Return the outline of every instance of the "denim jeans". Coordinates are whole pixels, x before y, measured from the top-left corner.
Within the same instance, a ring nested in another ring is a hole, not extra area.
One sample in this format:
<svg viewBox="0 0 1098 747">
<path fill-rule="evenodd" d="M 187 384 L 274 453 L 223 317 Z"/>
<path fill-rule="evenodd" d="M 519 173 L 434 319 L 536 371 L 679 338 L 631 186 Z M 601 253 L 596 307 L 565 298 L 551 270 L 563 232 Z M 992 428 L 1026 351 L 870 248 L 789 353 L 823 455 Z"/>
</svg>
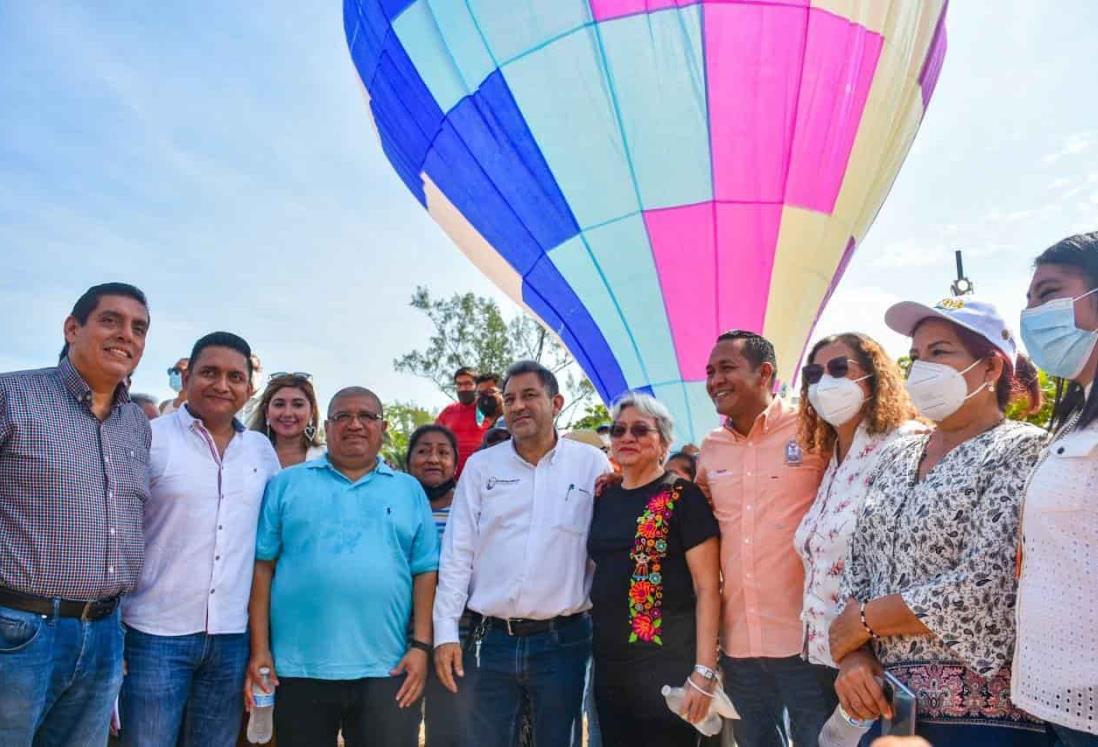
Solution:
<svg viewBox="0 0 1098 747">
<path fill-rule="evenodd" d="M 121 740 L 124 747 L 232 747 L 239 732 L 243 709 L 243 684 L 249 653 L 247 633 L 218 635 L 200 633 L 178 636 L 163 636 L 148 634 L 126 626 L 125 653 L 127 669 L 120 696 Z"/>
<path fill-rule="evenodd" d="M 0 606 L 0 745 L 7 747 L 44 747 L 78 745 L 85 747 L 106 746 L 111 712 L 122 678 L 122 632 L 118 610 L 108 617 L 93 621 L 27 612 Z"/>
<path fill-rule="evenodd" d="M 463 655 L 463 665 L 464 677 L 457 678 L 458 692 L 453 694 L 443 686 L 436 673 L 433 657 L 429 664 L 423 701 L 426 747 L 471 747 L 477 743 L 472 727 L 474 686 L 476 677 L 474 657 L 470 650 L 464 650 Z"/>
<path fill-rule="evenodd" d="M 568 621 L 546 632 L 527 636 L 510 636 L 504 631 L 489 628 L 481 642 L 474 701 L 474 729 L 478 747 L 512 747 L 524 696 L 530 700 L 533 717 L 534 744 L 555 747 L 577 746 L 582 729 L 581 715 L 587 662 L 591 654 L 591 622 L 589 617 L 583 616 Z"/>
<path fill-rule="evenodd" d="M 798 656 L 783 658 L 736 658 L 722 657 L 726 692 L 742 718 L 732 723 L 738 747 L 785 747 L 791 741 L 797 747 L 816 747 L 819 733 L 838 703 L 834 688 L 837 670 L 807 662 Z M 787 709 L 792 733 L 787 736 L 784 715 Z"/>
<path fill-rule="evenodd" d="M 1049 735 L 1056 740 L 1051 743 L 1056 747 L 1098 747 L 1098 735 L 1088 733 L 1071 729 L 1066 727 L 1054 724 L 1048 724 Z"/>
</svg>

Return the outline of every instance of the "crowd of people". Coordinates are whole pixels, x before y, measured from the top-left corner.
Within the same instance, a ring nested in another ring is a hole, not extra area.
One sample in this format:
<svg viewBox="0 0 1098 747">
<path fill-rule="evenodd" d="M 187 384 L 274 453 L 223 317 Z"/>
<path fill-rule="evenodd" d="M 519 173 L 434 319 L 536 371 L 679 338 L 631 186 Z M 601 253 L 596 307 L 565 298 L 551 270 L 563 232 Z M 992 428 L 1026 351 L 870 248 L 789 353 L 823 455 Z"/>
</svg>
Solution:
<svg viewBox="0 0 1098 747">
<path fill-rule="evenodd" d="M 1032 363 L 995 306 L 971 297 L 895 304 L 885 314 L 887 326 L 911 340 L 907 372 L 868 336 L 851 331 L 824 337 L 807 353 L 797 404 L 777 395 L 775 348 L 754 330 L 731 330 L 716 339 L 706 367 L 707 389 L 722 423 L 700 446 L 679 449 L 668 408 L 644 392 L 623 395 L 597 432 L 560 434 L 555 424 L 565 402 L 554 374 L 534 361 L 517 361 L 502 376 L 461 368 L 453 377 L 458 401 L 411 434 L 403 464 L 380 457 L 387 426 L 379 395 L 358 383 L 340 388 L 322 412 L 308 372 L 277 372 L 264 379 L 248 342 L 229 331 L 206 334 L 167 372 L 177 396 L 163 405 L 128 391 L 150 328 L 149 303 L 140 289 L 119 282 L 93 286 L 64 321 L 65 348 L 56 367 L 0 375 L 0 745 L 105 745 L 116 707 L 121 745 L 228 747 L 242 739 L 242 720 L 260 695 L 275 692 L 274 733 L 279 747 L 414 746 L 424 725 L 427 747 L 579 745 L 586 720 L 588 745 L 709 745 L 698 731 L 720 688 L 740 714 L 730 727 L 742 747 L 815 746 L 826 723 L 840 717 L 869 743 L 886 733 L 894 708 L 884 677 L 916 694 L 916 736 L 940 747 L 1098 745 L 1098 399 L 1098 232 L 1066 238 L 1036 257 L 1019 329 Z M 1031 414 L 1041 407 L 1038 367 L 1059 381 L 1051 423 L 1046 429 L 1005 417 L 1009 406 Z M 664 702 L 663 685 L 683 687 L 676 713 Z"/>
</svg>

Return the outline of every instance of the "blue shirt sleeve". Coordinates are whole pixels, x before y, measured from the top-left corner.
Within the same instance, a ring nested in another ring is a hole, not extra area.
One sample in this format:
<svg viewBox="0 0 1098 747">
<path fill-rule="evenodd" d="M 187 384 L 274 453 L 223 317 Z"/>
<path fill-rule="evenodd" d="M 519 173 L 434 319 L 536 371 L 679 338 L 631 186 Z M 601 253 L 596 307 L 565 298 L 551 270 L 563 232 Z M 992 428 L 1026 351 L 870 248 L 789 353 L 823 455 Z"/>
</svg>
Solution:
<svg viewBox="0 0 1098 747">
<path fill-rule="evenodd" d="M 281 553 L 282 545 L 282 496 L 284 492 L 280 487 L 286 480 L 271 479 L 266 486 L 261 507 L 256 537 L 256 559 L 263 561 L 272 561 L 277 559 Z"/>
<path fill-rule="evenodd" d="M 439 563 L 439 545 L 438 532 L 434 524 L 433 515 L 429 501 L 421 486 L 417 482 L 413 487 L 412 496 L 417 506 L 417 524 L 409 562 L 412 576 L 428 572 L 437 571 Z"/>
</svg>

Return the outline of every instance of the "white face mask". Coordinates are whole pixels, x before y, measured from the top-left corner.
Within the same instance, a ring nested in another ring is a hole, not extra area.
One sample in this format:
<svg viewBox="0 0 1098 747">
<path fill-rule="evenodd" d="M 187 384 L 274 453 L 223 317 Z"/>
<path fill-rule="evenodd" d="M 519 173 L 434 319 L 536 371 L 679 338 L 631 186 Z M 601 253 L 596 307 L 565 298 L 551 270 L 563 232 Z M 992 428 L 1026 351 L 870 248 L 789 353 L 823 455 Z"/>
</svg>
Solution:
<svg viewBox="0 0 1098 747">
<path fill-rule="evenodd" d="M 960 372 L 948 365 L 917 360 L 912 364 L 906 385 L 907 391 L 920 414 L 936 422 L 940 422 L 953 414 L 970 398 L 974 396 L 988 385 L 982 385 L 972 392 L 968 393 L 968 385 L 963 375 L 979 364 L 979 360 Z"/>
<path fill-rule="evenodd" d="M 834 427 L 838 427 L 847 423 L 859 413 L 866 399 L 863 390 L 857 383 L 870 377 L 868 376 L 855 380 L 844 377 L 837 378 L 825 373 L 818 383 L 809 386 L 808 397 L 810 403 L 821 419 Z"/>
</svg>

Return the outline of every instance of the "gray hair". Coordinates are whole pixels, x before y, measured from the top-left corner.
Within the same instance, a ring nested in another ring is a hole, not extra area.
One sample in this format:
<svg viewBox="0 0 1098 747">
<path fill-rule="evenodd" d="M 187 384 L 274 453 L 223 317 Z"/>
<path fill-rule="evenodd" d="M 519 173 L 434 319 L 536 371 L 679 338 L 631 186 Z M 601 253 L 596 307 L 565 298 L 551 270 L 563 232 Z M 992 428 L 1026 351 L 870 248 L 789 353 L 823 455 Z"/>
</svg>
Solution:
<svg viewBox="0 0 1098 747">
<path fill-rule="evenodd" d="M 665 446 L 669 449 L 674 441 L 674 420 L 668 408 L 658 400 L 650 395 L 638 392 L 629 392 L 614 402 L 611 408 L 611 418 L 615 422 L 626 408 L 633 408 L 644 417 L 650 418 L 655 421 L 657 431 Z"/>
<path fill-rule="evenodd" d="M 151 395 L 140 393 L 130 393 L 129 396 L 131 402 L 141 405 L 145 404 L 149 404 L 157 408 L 159 404 L 158 399 Z"/>
<path fill-rule="evenodd" d="M 358 396 L 366 397 L 372 400 L 377 406 L 379 411 L 378 415 L 384 415 L 384 410 L 383 405 L 379 397 L 372 391 L 364 387 L 358 386 L 351 386 L 340 389 L 330 399 L 326 415 L 330 416 L 334 410 L 336 402 L 345 397 Z"/>
</svg>

